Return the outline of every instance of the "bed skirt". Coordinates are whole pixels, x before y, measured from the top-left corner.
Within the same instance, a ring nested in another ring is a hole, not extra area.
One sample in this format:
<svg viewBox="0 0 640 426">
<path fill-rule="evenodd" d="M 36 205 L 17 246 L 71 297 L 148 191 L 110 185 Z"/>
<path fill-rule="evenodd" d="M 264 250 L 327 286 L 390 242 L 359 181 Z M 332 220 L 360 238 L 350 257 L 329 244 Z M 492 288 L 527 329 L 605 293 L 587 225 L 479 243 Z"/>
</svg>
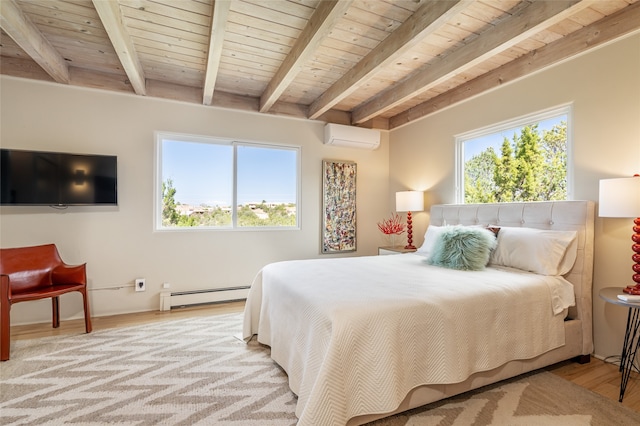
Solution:
<svg viewBox="0 0 640 426">
<path fill-rule="evenodd" d="M 412 390 L 405 398 L 397 409 L 392 412 L 359 416 L 350 419 L 347 425 L 352 426 L 363 424 L 454 396 L 475 389 L 488 385 L 563 361 L 589 354 L 582 354 L 582 325 L 580 320 L 566 320 L 565 325 L 565 345 L 528 360 L 514 360 L 492 370 L 475 373 L 463 382 L 452 384 L 421 386 Z"/>
</svg>

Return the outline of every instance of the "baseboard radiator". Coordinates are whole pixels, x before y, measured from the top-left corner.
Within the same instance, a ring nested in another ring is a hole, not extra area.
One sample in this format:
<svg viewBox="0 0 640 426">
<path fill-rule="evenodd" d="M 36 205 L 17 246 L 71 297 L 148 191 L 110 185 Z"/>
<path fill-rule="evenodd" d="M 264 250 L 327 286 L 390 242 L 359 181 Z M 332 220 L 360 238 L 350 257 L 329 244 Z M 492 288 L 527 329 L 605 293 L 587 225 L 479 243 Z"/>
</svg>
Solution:
<svg viewBox="0 0 640 426">
<path fill-rule="evenodd" d="M 173 309 L 185 307 L 244 300 L 246 300 L 250 286 L 241 286 L 237 287 L 233 287 L 174 292 L 160 292 L 160 311 L 166 311 Z"/>
</svg>

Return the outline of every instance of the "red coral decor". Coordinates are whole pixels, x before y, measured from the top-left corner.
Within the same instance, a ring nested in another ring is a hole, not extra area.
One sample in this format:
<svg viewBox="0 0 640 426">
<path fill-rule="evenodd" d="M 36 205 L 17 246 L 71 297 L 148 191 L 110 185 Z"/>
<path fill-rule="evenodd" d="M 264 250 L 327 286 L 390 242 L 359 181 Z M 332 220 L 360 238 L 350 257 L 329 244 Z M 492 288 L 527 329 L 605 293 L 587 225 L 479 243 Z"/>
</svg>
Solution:
<svg viewBox="0 0 640 426">
<path fill-rule="evenodd" d="M 390 219 L 385 219 L 377 224 L 380 231 L 386 235 L 398 235 L 402 234 L 405 230 L 405 224 L 401 222 L 401 218 L 399 214 L 396 213 L 391 215 Z"/>
</svg>

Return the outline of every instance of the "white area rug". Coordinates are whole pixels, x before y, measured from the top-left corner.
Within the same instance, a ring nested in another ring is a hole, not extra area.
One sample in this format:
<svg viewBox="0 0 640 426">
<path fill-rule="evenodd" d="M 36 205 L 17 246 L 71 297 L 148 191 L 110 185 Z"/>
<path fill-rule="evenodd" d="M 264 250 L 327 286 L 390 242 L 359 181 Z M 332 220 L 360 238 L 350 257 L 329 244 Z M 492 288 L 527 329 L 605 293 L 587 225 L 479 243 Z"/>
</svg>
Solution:
<svg viewBox="0 0 640 426">
<path fill-rule="evenodd" d="M 269 348 L 252 341 L 248 345 L 232 337 L 240 332 L 242 323 L 241 313 L 177 320 L 70 336 L 12 341 L 11 360 L 0 364 L 0 425 L 106 425 L 204 425 L 267 426 L 294 425 L 296 398 L 288 388 L 286 374 L 269 358 Z M 640 414 L 547 372 L 538 372 L 375 422 L 375 426 L 424 425 L 640 425 Z"/>
</svg>

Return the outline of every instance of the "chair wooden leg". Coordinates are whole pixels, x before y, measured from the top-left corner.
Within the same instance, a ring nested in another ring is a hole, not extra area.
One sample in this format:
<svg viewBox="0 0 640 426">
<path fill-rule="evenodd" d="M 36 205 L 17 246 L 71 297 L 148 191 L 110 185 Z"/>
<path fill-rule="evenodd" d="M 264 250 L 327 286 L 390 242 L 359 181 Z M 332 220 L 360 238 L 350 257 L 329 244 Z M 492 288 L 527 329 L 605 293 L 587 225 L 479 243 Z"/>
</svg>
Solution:
<svg viewBox="0 0 640 426">
<path fill-rule="evenodd" d="M 53 324 L 53 328 L 58 328 L 59 326 L 59 297 L 52 297 L 52 312 L 53 318 L 52 320 Z"/>
<path fill-rule="evenodd" d="M 92 330 L 92 328 L 90 312 L 88 296 L 86 290 L 82 293 L 84 306 L 85 324 L 86 333 L 90 333 Z"/>
<path fill-rule="evenodd" d="M 4 361 L 9 360 L 10 356 L 10 316 L 9 314 L 10 306 L 6 306 L 5 307 L 6 303 L 2 302 L 0 306 L 1 313 L 0 315 L 1 319 L 0 330 L 0 361 Z"/>
<path fill-rule="evenodd" d="M 11 304 L 8 298 L 8 283 L 3 278 L 0 290 L 0 361 L 4 361 L 9 360 L 10 356 L 10 312 Z"/>
</svg>

